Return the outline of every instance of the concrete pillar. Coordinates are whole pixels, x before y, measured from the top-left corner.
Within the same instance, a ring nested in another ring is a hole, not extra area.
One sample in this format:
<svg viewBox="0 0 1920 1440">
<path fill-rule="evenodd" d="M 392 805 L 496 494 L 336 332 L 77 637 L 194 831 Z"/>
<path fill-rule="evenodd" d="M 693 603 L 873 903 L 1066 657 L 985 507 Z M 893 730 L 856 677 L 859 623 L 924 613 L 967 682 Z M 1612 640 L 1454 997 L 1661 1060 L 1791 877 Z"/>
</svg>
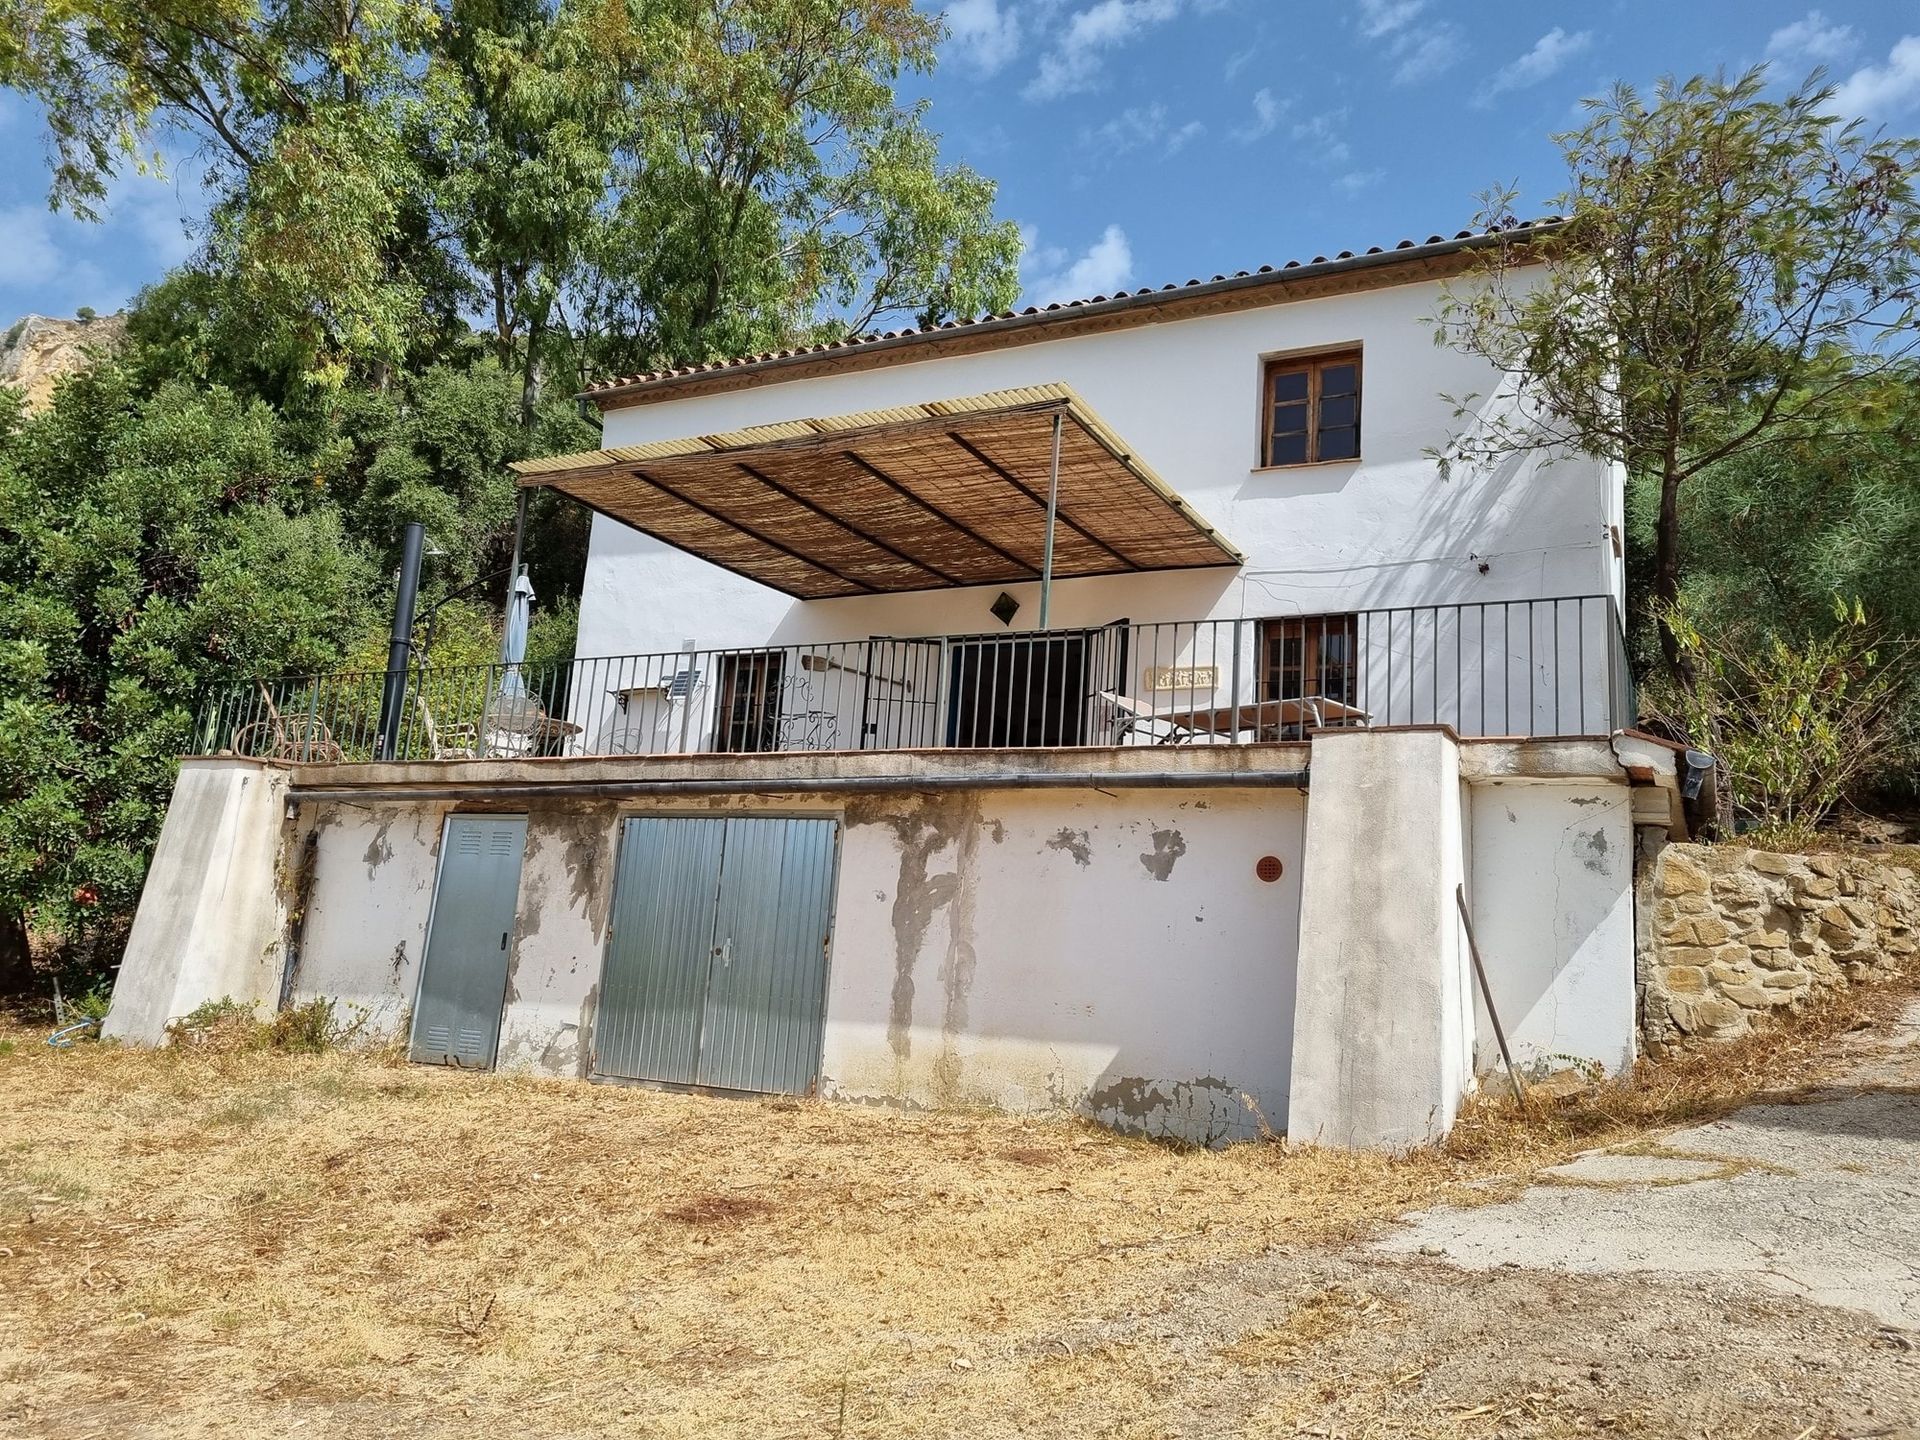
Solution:
<svg viewBox="0 0 1920 1440">
<path fill-rule="evenodd" d="M 209 1000 L 230 998 L 266 1008 L 278 1002 L 285 910 L 276 882 L 288 779 L 285 771 L 249 759 L 184 759 L 144 886 L 103 1029 L 104 1036 L 142 1045 L 162 1042 L 167 1024 Z"/>
<path fill-rule="evenodd" d="M 1303 875 L 1288 1133 L 1297 1142 L 1403 1150 L 1446 1134 L 1472 1076 L 1473 1001 L 1468 957 L 1456 906 L 1455 887 L 1464 880 L 1465 820 L 1456 740 L 1445 729 L 1321 731 L 1313 739 Z"/>
</svg>

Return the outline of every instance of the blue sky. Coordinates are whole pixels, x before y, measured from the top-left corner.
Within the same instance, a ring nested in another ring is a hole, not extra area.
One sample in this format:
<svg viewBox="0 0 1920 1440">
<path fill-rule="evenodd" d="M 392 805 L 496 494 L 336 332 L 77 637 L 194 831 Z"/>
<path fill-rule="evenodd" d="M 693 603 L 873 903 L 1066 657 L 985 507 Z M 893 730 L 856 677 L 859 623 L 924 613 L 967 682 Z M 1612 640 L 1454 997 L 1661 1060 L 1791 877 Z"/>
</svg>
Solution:
<svg viewBox="0 0 1920 1440">
<path fill-rule="evenodd" d="M 1430 0 L 1355 0 L 1333 5 L 1284 0 L 946 0 L 951 35 L 937 75 L 910 91 L 928 95 L 950 159 L 963 159 L 1001 182 L 1001 213 L 1020 222 L 1030 242 L 1022 272 L 1031 304 L 1456 231 L 1471 221 L 1476 193 L 1497 182 L 1518 182 L 1531 209 L 1543 209 L 1562 178 L 1551 134 L 1577 121 L 1579 101 L 1612 83 L 1771 61 L 1783 81 L 1825 64 L 1840 89 L 1840 108 L 1903 133 L 1920 133 L 1920 5 L 1884 0 L 1809 5 L 1768 0 L 1619 0 L 1526 7 Z M 129 175 L 116 186 L 109 221 L 91 226 L 47 213 L 39 116 L 15 97 L 0 99 L 0 323 L 27 311 L 111 310 L 193 249 L 187 225 L 203 208 L 188 162 L 165 181 Z"/>
</svg>

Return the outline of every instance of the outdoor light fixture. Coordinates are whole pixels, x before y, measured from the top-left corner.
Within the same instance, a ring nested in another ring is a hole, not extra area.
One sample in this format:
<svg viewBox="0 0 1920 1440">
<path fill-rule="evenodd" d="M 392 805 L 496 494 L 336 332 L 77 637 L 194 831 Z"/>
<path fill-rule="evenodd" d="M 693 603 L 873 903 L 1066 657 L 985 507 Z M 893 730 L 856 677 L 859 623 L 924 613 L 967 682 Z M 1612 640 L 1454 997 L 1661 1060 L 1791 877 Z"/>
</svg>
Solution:
<svg viewBox="0 0 1920 1440">
<path fill-rule="evenodd" d="M 1009 625 L 1020 608 L 1019 602 L 1008 593 L 1003 591 L 997 597 L 990 607 L 990 613 L 1004 625 Z"/>
</svg>

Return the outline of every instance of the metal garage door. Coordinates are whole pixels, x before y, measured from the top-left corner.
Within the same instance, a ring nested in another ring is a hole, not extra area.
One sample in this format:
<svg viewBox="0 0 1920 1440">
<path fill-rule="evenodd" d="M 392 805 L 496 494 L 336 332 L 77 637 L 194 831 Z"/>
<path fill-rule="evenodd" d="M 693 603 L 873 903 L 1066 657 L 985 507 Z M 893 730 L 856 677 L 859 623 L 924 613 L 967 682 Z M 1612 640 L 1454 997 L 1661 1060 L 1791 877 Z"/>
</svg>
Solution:
<svg viewBox="0 0 1920 1440">
<path fill-rule="evenodd" d="M 414 1020 L 410 1057 L 421 1062 L 489 1069 L 494 1062 L 503 1004 L 526 832 L 525 816 L 455 816 L 447 820 Z"/>
<path fill-rule="evenodd" d="M 594 1033 L 594 1071 L 601 1076 L 761 1092 L 805 1093 L 818 1078 L 838 827 L 832 820 L 745 816 L 725 818 L 644 817 L 625 821 L 617 872 L 613 918 Z"/>
</svg>

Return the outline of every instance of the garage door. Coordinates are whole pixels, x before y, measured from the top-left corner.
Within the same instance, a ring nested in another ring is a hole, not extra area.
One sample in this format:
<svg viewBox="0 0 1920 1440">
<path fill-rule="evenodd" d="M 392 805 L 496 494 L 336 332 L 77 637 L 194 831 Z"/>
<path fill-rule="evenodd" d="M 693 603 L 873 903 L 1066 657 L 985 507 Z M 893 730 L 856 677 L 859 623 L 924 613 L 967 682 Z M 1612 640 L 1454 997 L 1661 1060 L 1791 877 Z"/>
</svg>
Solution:
<svg viewBox="0 0 1920 1440">
<path fill-rule="evenodd" d="M 823 1023 L 838 825 L 832 820 L 744 816 L 721 818 L 641 817 L 623 824 L 612 924 L 594 1033 L 594 1072 L 600 1076 L 757 1092 L 806 1093 L 817 1080 Z"/>
</svg>

